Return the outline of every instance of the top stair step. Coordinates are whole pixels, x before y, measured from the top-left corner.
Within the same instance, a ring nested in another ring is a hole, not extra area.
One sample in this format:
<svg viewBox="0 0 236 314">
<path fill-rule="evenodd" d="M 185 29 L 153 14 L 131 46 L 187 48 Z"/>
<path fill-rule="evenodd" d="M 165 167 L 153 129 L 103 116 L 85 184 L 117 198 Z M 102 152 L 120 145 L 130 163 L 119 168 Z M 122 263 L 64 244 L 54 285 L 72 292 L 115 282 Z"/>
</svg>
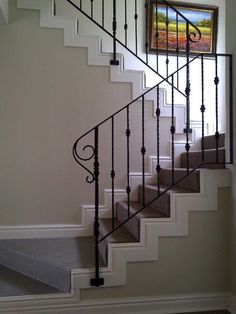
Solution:
<svg viewBox="0 0 236 314">
<path fill-rule="evenodd" d="M 205 136 L 204 139 L 204 147 L 206 150 L 209 149 L 216 149 L 216 140 L 215 135 L 208 135 L 210 136 Z M 218 148 L 222 148 L 225 147 L 225 135 L 224 133 L 220 133 L 218 144 Z"/>
</svg>

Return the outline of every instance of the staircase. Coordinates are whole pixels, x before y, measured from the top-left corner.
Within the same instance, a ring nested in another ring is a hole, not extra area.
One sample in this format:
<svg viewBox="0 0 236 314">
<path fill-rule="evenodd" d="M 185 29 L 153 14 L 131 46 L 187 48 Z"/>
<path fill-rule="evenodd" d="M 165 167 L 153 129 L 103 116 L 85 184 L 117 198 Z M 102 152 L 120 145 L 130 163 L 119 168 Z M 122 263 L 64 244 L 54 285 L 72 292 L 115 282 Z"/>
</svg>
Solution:
<svg viewBox="0 0 236 314">
<path fill-rule="evenodd" d="M 191 65 L 200 62 L 203 74 L 206 61 L 204 54 L 192 57 L 189 50 L 190 39 L 187 35 L 186 63 L 171 73 L 167 63 L 166 74 L 161 74 L 139 56 L 137 51 L 132 51 L 116 37 L 115 23 L 113 23 L 113 40 L 114 48 L 112 56 L 111 77 L 114 81 L 128 81 L 133 83 L 133 100 L 111 116 L 78 139 L 73 147 L 73 157 L 88 173 L 86 182 L 95 184 L 95 205 L 83 207 L 81 231 L 78 237 L 54 239 L 18 239 L 0 240 L 0 264 L 13 270 L 40 281 L 61 291 L 74 293 L 79 290 L 93 286 L 117 286 L 126 284 L 126 270 L 128 262 L 151 261 L 158 259 L 158 237 L 171 236 L 188 236 L 188 213 L 192 211 L 217 210 L 216 200 L 218 187 L 226 187 L 230 185 L 229 171 L 225 168 L 226 164 L 232 162 L 231 125 L 224 134 L 219 128 L 218 100 L 216 96 L 215 135 L 206 135 L 204 92 L 204 75 L 201 79 L 200 105 L 201 119 L 196 128 L 190 118 L 190 75 Z M 111 54 L 100 54 L 100 40 L 78 36 L 78 25 L 77 21 L 54 16 L 55 10 L 55 2 L 49 0 L 37 1 L 18 0 L 18 8 L 40 9 L 41 26 L 48 27 L 64 28 L 65 45 L 88 47 L 89 64 L 108 65 Z M 149 89 L 144 86 L 144 73 L 124 69 L 122 56 L 117 53 L 117 42 L 125 48 L 135 57 L 158 75 L 158 83 Z M 109 166 L 111 188 L 107 190 L 103 183 L 105 174 L 100 165 L 105 163 Z M 178 83 L 179 71 L 186 71 L 187 86 L 184 91 Z M 163 118 L 168 118 L 169 134 L 162 134 L 160 125 Z M 168 159 L 161 156 L 161 141 L 168 141 Z M 150 111 L 150 103 L 156 119 L 155 124 L 149 124 L 147 109 Z M 123 188 L 116 187 L 116 178 L 122 170 Z M 163 99 L 166 88 L 170 90 L 171 100 L 167 105 Z M 116 140 L 117 132 L 122 127 L 123 136 L 122 144 Z M 185 106 L 176 105 L 175 99 L 181 96 L 185 99 Z M 229 55 L 214 55 L 217 75 L 217 63 L 220 57 L 229 57 Z M 110 161 L 101 162 L 103 147 L 105 157 L 109 155 Z M 114 164 L 119 156 L 124 170 Z M 111 144 L 107 147 L 103 137 L 106 133 Z M 88 152 L 89 156 L 81 157 L 80 143 L 82 143 L 82 152 Z M 215 80 L 216 95 L 219 93 L 219 82 Z M 131 140 L 134 133 L 140 133 L 140 138 Z M 138 167 L 135 173 L 131 168 L 132 163 Z M 79 9 L 80 13 L 86 15 L 80 3 Z M 101 195 L 103 189 L 105 195 L 103 206 Z M 124 154 L 122 149 L 124 143 L 127 149 Z M 115 11 L 113 21 L 117 19 Z M 90 142 L 83 142 L 88 137 Z M 156 60 L 160 58 L 157 51 Z M 93 20 L 92 9 L 90 19 Z M 168 2 L 162 1 L 168 7 Z M 190 22 L 186 21 L 188 28 Z M 121 150 L 122 156 L 118 155 Z M 198 40 L 202 39 L 200 34 Z M 73 5 L 72 1 L 67 1 Z M 150 165 L 148 170 L 148 160 Z"/>
</svg>

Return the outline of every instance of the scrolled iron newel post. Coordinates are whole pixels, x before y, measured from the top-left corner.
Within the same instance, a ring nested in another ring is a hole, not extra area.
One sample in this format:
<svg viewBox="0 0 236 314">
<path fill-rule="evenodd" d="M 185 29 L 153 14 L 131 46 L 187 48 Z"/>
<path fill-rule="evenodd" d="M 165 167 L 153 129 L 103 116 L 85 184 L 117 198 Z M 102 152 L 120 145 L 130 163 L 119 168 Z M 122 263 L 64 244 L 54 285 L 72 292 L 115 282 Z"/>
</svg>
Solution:
<svg viewBox="0 0 236 314">
<path fill-rule="evenodd" d="M 94 173 L 95 193 L 95 209 L 94 226 L 94 230 L 95 250 L 95 277 L 90 280 L 90 284 L 93 286 L 100 287 L 98 286 L 104 285 L 104 278 L 100 278 L 99 269 L 99 233 L 100 235 L 99 226 L 99 165 L 98 144 L 98 128 L 97 126 L 94 130 Z"/>
</svg>

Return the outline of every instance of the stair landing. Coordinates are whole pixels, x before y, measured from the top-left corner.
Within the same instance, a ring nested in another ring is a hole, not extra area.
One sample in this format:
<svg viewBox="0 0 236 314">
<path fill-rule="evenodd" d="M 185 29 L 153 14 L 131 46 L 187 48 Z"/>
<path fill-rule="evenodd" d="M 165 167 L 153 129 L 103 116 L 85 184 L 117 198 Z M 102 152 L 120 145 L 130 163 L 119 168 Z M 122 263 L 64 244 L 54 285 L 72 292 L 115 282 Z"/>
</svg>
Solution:
<svg viewBox="0 0 236 314">
<path fill-rule="evenodd" d="M 91 237 L 78 237 L 76 238 L 39 239 L 27 239 L 5 240 L 0 240 L 0 264 L 20 273 L 40 281 L 63 292 L 70 292 L 71 288 L 71 269 L 94 268 L 94 239 Z"/>
</svg>

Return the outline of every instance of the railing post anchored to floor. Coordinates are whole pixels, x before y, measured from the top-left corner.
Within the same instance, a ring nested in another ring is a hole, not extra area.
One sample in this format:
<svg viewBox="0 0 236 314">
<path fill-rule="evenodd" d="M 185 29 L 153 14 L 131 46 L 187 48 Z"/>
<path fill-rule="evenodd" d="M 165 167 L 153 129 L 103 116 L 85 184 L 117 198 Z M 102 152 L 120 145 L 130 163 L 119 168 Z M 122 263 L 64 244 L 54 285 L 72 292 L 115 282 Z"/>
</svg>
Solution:
<svg viewBox="0 0 236 314">
<path fill-rule="evenodd" d="M 95 192 L 95 208 L 94 229 L 95 249 L 95 278 L 92 278 L 90 282 L 91 285 L 94 286 L 98 287 L 104 284 L 104 278 L 100 278 L 99 271 L 99 233 L 100 235 L 99 228 L 99 163 L 98 150 L 98 146 L 99 132 L 98 127 L 95 127 L 94 132 L 94 172 Z"/>
</svg>

